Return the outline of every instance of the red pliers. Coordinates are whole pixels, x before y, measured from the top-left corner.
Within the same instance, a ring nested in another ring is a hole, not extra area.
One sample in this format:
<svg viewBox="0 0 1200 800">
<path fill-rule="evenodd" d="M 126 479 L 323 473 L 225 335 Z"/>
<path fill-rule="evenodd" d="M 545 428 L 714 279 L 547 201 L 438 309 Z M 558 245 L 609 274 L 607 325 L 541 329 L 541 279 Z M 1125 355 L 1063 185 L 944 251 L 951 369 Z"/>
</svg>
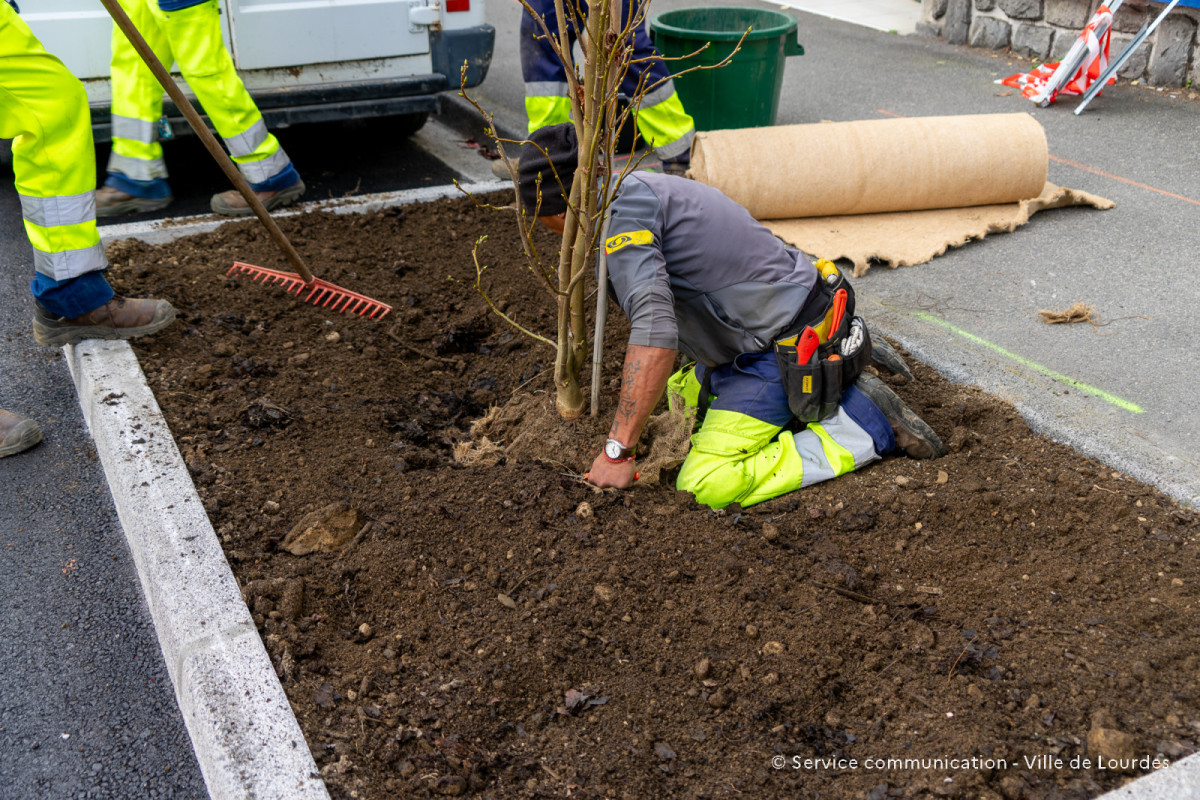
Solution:
<svg viewBox="0 0 1200 800">
<path fill-rule="evenodd" d="M 827 337 L 832 338 L 838 330 L 843 319 L 848 300 L 848 294 L 845 288 L 841 288 L 836 291 L 833 299 L 832 313 Z"/>
</svg>

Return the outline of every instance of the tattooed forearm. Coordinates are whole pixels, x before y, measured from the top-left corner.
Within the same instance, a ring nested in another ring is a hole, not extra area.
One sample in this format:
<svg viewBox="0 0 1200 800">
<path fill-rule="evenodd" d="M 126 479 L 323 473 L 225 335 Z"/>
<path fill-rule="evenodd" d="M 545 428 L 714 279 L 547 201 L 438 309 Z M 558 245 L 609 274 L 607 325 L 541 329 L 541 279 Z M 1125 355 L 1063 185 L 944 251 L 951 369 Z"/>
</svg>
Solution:
<svg viewBox="0 0 1200 800">
<path fill-rule="evenodd" d="M 675 350 L 635 345 L 629 345 L 624 365 L 621 391 L 610 435 L 629 446 L 635 444 L 647 419 L 661 396 L 674 364 Z"/>
<path fill-rule="evenodd" d="M 623 371 L 621 392 L 616 411 L 615 424 L 627 427 L 637 418 L 637 406 L 636 391 L 638 387 L 638 379 L 644 370 L 644 364 L 627 357 Z"/>
</svg>

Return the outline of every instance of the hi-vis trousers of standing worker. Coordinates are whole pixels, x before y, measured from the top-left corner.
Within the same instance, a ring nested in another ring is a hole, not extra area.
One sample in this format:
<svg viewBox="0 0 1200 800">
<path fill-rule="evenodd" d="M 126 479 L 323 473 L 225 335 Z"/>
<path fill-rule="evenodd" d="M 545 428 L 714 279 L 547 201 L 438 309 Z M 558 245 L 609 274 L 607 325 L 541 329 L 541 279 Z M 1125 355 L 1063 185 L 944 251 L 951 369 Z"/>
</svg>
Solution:
<svg viewBox="0 0 1200 800">
<path fill-rule="evenodd" d="M 635 122 L 641 137 L 654 148 L 657 156 L 664 161 L 681 158 L 690 154 L 691 143 L 695 133 L 693 120 L 685 111 L 669 76 L 670 72 L 654 48 L 643 21 L 634 31 L 630 66 L 620 88 L 627 97 L 633 98 L 641 86 L 649 91 L 635 110 Z M 569 122 L 570 106 L 565 68 L 544 36 L 541 26 L 525 11 L 520 22 L 520 55 L 526 94 L 525 102 L 530 132 L 546 126 Z M 554 0 L 529 0 L 529 5 L 539 17 L 543 17 L 552 34 L 559 30 Z M 626 22 L 641 3 L 636 0 L 622 0 L 623 18 Z M 572 44 L 577 38 L 576 25 L 570 24 L 569 37 Z M 567 3 L 568 15 L 575 4 Z M 586 13 L 586 3 L 580 2 Z"/>
<path fill-rule="evenodd" d="M 153 0 L 120 0 L 121 5 L 160 61 L 168 69 L 175 62 L 250 186 L 257 191 L 277 191 L 298 182 L 299 176 L 277 139 L 269 132 L 258 109 L 238 75 L 221 37 L 217 0 L 208 0 L 173 11 L 162 11 Z M 162 115 L 163 89 L 120 29 L 114 26 L 112 40 L 112 152 L 108 165 L 108 185 L 138 197 L 167 197 L 170 193 L 162 148 L 158 140 L 157 122 Z"/>
<path fill-rule="evenodd" d="M 55 314 L 72 318 L 102 306 L 112 298 L 112 292 L 101 272 L 108 264 L 97 233 L 94 198 L 96 172 L 90 116 L 84 87 L 55 56 L 49 54 L 9 4 L 0 1 L 0 138 L 12 140 L 14 182 L 20 199 L 25 230 L 33 249 L 36 274 L 31 287 L 38 302 Z"/>
<path fill-rule="evenodd" d="M 698 502 L 719 509 L 735 502 L 747 506 L 853 471 L 896 449 L 891 423 L 868 397 L 853 385 L 843 393 L 841 405 L 834 414 L 795 433 L 783 428 L 794 421 L 773 352 L 740 355 L 734 362 L 714 369 L 710 382 L 713 398 L 679 473 L 676 488 L 694 494 Z M 673 410 L 681 404 L 696 408 L 702 384 L 690 365 L 671 377 L 667 390 Z"/>
</svg>

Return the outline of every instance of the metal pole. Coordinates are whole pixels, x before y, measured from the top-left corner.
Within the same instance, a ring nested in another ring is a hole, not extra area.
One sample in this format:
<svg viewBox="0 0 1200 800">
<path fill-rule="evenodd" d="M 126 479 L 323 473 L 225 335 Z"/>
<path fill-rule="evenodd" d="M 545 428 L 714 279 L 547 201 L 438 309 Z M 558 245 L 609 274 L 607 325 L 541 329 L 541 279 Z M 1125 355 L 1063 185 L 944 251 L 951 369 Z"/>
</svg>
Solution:
<svg viewBox="0 0 1200 800">
<path fill-rule="evenodd" d="M 1073 113 L 1078 116 L 1086 107 L 1103 89 L 1107 82 L 1132 55 L 1148 36 L 1152 33 L 1171 10 L 1178 4 L 1179 0 L 1172 0 L 1163 10 L 1157 18 L 1143 26 L 1139 32 L 1134 38 L 1108 66 L 1105 70 L 1085 93 L 1082 100 Z"/>
</svg>

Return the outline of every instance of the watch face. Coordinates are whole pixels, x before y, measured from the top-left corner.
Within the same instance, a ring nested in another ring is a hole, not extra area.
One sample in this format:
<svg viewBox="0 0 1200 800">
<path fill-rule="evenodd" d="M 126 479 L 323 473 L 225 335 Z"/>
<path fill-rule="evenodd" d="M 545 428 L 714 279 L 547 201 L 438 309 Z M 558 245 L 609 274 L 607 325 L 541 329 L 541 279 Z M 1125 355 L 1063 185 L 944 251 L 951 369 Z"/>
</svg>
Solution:
<svg viewBox="0 0 1200 800">
<path fill-rule="evenodd" d="M 624 448 L 619 442 L 614 439 L 610 439 L 606 441 L 605 448 L 605 453 L 609 458 L 614 460 L 622 458 L 624 454 Z"/>
</svg>

